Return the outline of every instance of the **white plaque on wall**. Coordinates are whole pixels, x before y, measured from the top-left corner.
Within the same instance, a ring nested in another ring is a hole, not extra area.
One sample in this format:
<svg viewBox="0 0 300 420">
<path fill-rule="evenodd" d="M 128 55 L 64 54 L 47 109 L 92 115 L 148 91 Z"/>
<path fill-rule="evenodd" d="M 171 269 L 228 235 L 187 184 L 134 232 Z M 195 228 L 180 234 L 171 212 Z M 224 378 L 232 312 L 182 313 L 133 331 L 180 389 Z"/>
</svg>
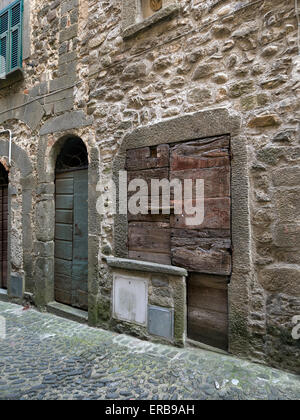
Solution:
<svg viewBox="0 0 300 420">
<path fill-rule="evenodd" d="M 134 277 L 121 274 L 114 274 L 113 295 L 113 314 L 114 318 L 147 326 L 147 315 L 148 293 L 148 281 L 144 278 Z"/>
</svg>

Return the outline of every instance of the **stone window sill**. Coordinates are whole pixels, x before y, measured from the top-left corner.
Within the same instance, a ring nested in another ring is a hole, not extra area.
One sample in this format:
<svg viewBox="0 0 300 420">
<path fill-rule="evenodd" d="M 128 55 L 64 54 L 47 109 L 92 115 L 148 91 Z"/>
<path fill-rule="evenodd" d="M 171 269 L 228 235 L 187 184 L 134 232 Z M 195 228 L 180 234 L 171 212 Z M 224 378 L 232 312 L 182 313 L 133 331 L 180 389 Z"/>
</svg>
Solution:
<svg viewBox="0 0 300 420">
<path fill-rule="evenodd" d="M 147 18 L 142 21 L 132 25 L 123 30 L 122 35 L 124 39 L 131 37 L 142 31 L 147 29 L 152 26 L 158 22 L 163 20 L 174 15 L 179 11 L 180 7 L 178 4 L 172 4 L 170 5 L 165 7 L 153 15 Z"/>
<path fill-rule="evenodd" d="M 165 265 L 154 263 L 137 260 L 124 259 L 120 258 L 111 257 L 107 257 L 106 259 L 108 266 L 118 269 L 123 269 L 135 271 L 151 272 L 152 273 L 167 274 L 176 276 L 187 277 L 188 273 L 184 268 L 173 266 Z"/>
</svg>

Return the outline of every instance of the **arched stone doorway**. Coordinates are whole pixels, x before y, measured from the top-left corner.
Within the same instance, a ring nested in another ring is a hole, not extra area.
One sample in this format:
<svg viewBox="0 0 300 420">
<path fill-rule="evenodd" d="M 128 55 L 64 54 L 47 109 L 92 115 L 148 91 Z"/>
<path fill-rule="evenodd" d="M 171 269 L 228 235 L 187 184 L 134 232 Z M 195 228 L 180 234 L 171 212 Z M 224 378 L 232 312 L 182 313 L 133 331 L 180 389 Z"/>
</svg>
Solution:
<svg viewBox="0 0 300 420">
<path fill-rule="evenodd" d="M 81 139 L 74 137 L 66 140 L 56 160 L 55 175 L 55 232 L 54 285 L 55 301 L 65 304 L 88 311 L 88 156 L 86 148 Z"/>
<path fill-rule="evenodd" d="M 0 288 L 7 289 L 8 271 L 8 174 L 3 165 L 0 163 Z"/>
</svg>

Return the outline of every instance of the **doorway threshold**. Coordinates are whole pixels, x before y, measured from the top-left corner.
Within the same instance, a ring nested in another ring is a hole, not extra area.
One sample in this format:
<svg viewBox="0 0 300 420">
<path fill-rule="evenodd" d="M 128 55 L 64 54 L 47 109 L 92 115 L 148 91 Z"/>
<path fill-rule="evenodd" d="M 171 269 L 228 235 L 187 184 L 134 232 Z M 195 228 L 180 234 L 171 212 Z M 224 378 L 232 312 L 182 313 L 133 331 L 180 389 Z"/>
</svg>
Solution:
<svg viewBox="0 0 300 420">
<path fill-rule="evenodd" d="M 47 305 L 47 310 L 48 312 L 61 317 L 66 318 L 70 320 L 85 324 L 88 322 L 88 312 L 63 304 L 56 302 L 52 302 Z"/>
<path fill-rule="evenodd" d="M 229 352 L 227 352 L 224 350 L 214 347 L 210 346 L 200 342 L 195 341 L 191 339 L 187 338 L 186 341 L 186 346 L 192 348 L 196 348 L 204 350 L 225 355 L 229 355 Z"/>
<path fill-rule="evenodd" d="M 8 293 L 6 289 L 4 289 L 0 288 L 0 301 L 9 302 Z"/>
</svg>

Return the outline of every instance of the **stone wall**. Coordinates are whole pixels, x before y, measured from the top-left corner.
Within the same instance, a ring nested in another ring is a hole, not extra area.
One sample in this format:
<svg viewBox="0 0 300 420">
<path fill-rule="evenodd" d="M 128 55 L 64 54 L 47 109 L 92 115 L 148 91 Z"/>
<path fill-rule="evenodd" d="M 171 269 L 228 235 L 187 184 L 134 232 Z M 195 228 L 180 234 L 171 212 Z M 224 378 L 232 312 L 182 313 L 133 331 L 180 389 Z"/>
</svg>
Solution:
<svg viewBox="0 0 300 420">
<path fill-rule="evenodd" d="M 94 118 L 105 178 L 109 177 L 112 158 L 117 152 L 125 134 L 142 125 L 154 124 L 162 120 L 209 108 L 223 106 L 238 112 L 242 118 L 242 133 L 248 149 L 251 209 L 250 213 L 252 230 L 251 243 L 251 256 L 253 264 L 253 274 L 245 287 L 249 294 L 248 315 L 246 322 L 248 348 L 240 351 L 241 355 L 286 368 L 298 364 L 299 345 L 290 338 L 292 316 L 299 312 L 296 305 L 292 305 L 282 326 L 272 314 L 282 298 L 286 302 L 299 301 L 299 248 L 295 242 L 295 223 L 299 218 L 299 203 L 296 180 L 299 162 L 299 76 L 297 70 L 297 26 L 293 1 L 243 1 L 182 1 L 180 14 L 159 22 L 124 40 L 122 36 L 121 2 L 100 5 L 94 1 L 89 1 L 90 70 L 89 79 L 90 95 L 87 110 Z M 103 241 L 113 248 L 113 240 L 109 227 L 112 222 L 109 214 L 102 224 L 104 234 Z M 277 346 L 269 346 L 276 334 Z M 280 354 L 282 348 L 290 356 L 284 357 Z M 104 266 L 102 276 L 106 276 Z M 284 173 L 284 179 L 278 176 Z"/>
<path fill-rule="evenodd" d="M 53 199 L 52 148 L 66 135 L 78 135 L 86 142 L 93 167 L 90 192 L 94 204 L 101 191 L 101 184 L 96 193 L 96 184 L 100 178 L 103 184 L 113 176 L 113 162 L 120 150 L 124 138 L 135 129 L 205 110 L 214 114 L 214 109 L 222 107 L 242 118 L 239 139 L 247 151 L 246 168 L 249 195 L 250 241 L 246 244 L 252 269 L 248 274 L 243 273 L 243 317 L 232 315 L 231 322 L 235 330 L 241 329 L 241 344 L 232 346 L 234 354 L 286 369 L 299 370 L 299 341 L 291 339 L 292 317 L 300 314 L 300 271 L 299 232 L 300 228 L 299 181 L 300 153 L 299 134 L 299 63 L 297 44 L 297 25 L 294 0 L 257 0 L 253 1 L 215 0 L 182 0 L 178 10 L 124 35 L 122 1 L 74 0 L 30 1 L 31 55 L 24 60 L 24 72 L 0 83 L 0 127 L 13 129 L 17 146 L 22 149 L 27 157 L 17 162 L 14 151 L 10 182 L 14 185 L 20 181 L 32 199 L 16 198 L 16 208 L 22 207 L 23 213 L 13 209 L 14 233 L 11 259 L 16 271 L 24 275 L 26 291 L 35 294 L 43 293 L 44 281 L 37 291 L 37 282 L 51 270 L 52 240 L 38 240 L 39 222 L 36 218 L 36 207 L 44 207 L 39 203 Z M 114 241 L 114 217 L 109 212 L 96 220 L 96 210 L 90 209 L 90 263 L 90 323 L 110 327 L 111 301 L 111 280 L 105 257 L 113 254 L 117 245 Z M 29 219 L 31 224 L 24 243 L 24 231 Z M 26 158 L 33 169 L 27 174 Z M 23 257 L 18 259 L 20 247 L 23 247 Z M 7 160 L 7 154 L 3 153 L 1 159 Z"/>
</svg>

